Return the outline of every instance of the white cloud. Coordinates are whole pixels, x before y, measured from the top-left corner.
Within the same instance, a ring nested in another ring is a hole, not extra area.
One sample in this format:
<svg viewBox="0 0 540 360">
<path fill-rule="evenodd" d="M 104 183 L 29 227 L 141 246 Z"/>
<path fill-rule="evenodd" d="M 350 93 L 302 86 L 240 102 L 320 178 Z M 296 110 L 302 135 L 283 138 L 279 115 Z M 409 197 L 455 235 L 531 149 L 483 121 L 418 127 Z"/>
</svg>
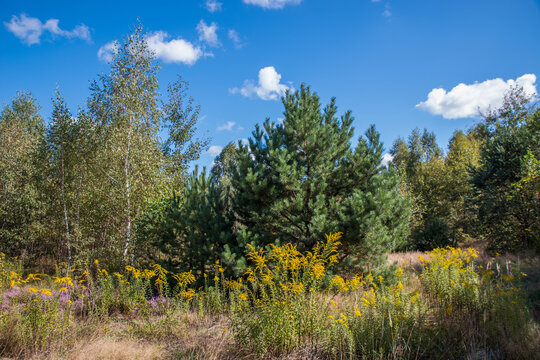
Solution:
<svg viewBox="0 0 540 360">
<path fill-rule="evenodd" d="M 165 62 L 183 63 L 189 65 L 194 64 L 197 60 L 203 56 L 211 56 L 211 54 L 204 53 L 200 48 L 185 40 L 180 38 L 167 41 L 169 36 L 166 32 L 160 31 L 148 34 L 147 39 L 148 46 L 154 53 L 157 58 L 161 59 Z M 116 43 L 113 41 L 105 44 L 98 51 L 98 58 L 102 61 L 107 62 L 111 61 L 113 55 L 116 50 Z"/>
<path fill-rule="evenodd" d="M 235 88 L 228 90 L 234 94 L 239 93 L 244 96 L 249 97 L 256 96 L 263 100 L 276 100 L 285 94 L 289 87 L 280 83 L 281 78 L 281 74 L 277 73 L 273 66 L 269 66 L 260 69 L 259 72 L 258 84 L 256 85 L 252 80 L 245 80 L 243 88 Z"/>
<path fill-rule="evenodd" d="M 382 166 L 387 167 L 388 167 L 389 162 L 393 160 L 393 155 L 389 153 L 385 153 L 383 156 L 381 163 Z"/>
<path fill-rule="evenodd" d="M 43 33 L 47 31 L 53 35 L 58 36 L 65 37 L 69 39 L 78 38 L 89 41 L 91 40 L 89 28 L 83 24 L 77 26 L 71 31 L 62 30 L 59 26 L 59 19 L 50 19 L 43 23 L 37 18 L 29 17 L 22 13 L 19 17 L 14 14 L 9 22 L 4 22 L 5 27 L 18 38 L 28 45 L 39 44 Z"/>
<path fill-rule="evenodd" d="M 222 3 L 216 0 L 207 0 L 205 4 L 206 7 L 209 12 L 213 13 L 221 10 L 222 8 Z"/>
<path fill-rule="evenodd" d="M 205 42 L 210 46 L 216 47 L 220 45 L 217 34 L 217 29 L 218 29 L 217 25 L 214 21 L 209 25 L 206 24 L 204 20 L 201 20 L 196 28 L 199 36 L 199 40 Z"/>
<path fill-rule="evenodd" d="M 522 87 L 527 95 L 537 95 L 535 82 L 537 77 L 533 74 L 526 74 L 514 80 L 510 78 L 507 82 L 499 78 L 484 81 L 480 83 L 476 82 L 469 85 L 461 83 L 448 92 L 442 88 L 436 88 L 431 90 L 426 101 L 417 104 L 416 107 L 420 109 L 436 115 L 441 115 L 447 119 L 452 119 L 474 117 L 491 108 L 497 108 L 501 106 L 506 92 L 512 87 L 517 86 Z"/>
<path fill-rule="evenodd" d="M 248 145 L 249 144 L 249 140 L 246 138 L 242 138 L 238 140 L 244 145 Z"/>
<path fill-rule="evenodd" d="M 235 47 L 237 48 L 241 48 L 243 45 L 239 34 L 236 30 L 232 29 L 229 29 L 228 31 L 228 35 L 229 39 L 233 42 Z"/>
<path fill-rule="evenodd" d="M 154 32 L 147 37 L 147 41 L 150 48 L 155 54 L 159 58 L 166 62 L 178 62 L 190 65 L 194 64 L 201 56 L 205 55 L 200 48 L 185 40 L 180 38 L 167 41 L 169 35 L 165 32 L 161 31 Z"/>
<path fill-rule="evenodd" d="M 227 131 L 231 131 L 236 123 L 231 121 L 226 122 L 228 123 L 222 125 L 218 127 L 217 126 L 217 131 L 221 131 L 225 130 Z"/>
<path fill-rule="evenodd" d="M 116 51 L 117 43 L 114 41 L 112 41 L 107 43 L 101 47 L 100 48 L 97 55 L 99 60 L 103 62 L 107 62 L 107 63 L 112 61 L 113 55 Z"/>
<path fill-rule="evenodd" d="M 217 145 L 214 145 L 210 146 L 206 153 L 210 155 L 215 157 L 216 156 L 220 154 L 222 150 L 222 147 Z"/>
<path fill-rule="evenodd" d="M 303 0 L 243 0 L 244 3 L 258 6 L 269 9 L 281 9 L 285 6 L 291 4 L 291 5 L 298 4 Z"/>
</svg>

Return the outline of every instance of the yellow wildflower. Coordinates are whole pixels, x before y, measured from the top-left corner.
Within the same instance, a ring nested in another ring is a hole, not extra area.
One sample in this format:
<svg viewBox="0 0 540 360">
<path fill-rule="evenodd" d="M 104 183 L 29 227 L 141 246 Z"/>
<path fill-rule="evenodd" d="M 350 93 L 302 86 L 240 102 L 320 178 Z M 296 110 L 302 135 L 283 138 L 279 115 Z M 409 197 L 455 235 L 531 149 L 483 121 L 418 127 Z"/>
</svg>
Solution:
<svg viewBox="0 0 540 360">
<path fill-rule="evenodd" d="M 43 288 L 41 289 L 40 290 L 40 291 L 42 295 L 51 296 L 52 294 L 50 290 L 48 289 Z"/>
<path fill-rule="evenodd" d="M 177 281 L 179 286 L 183 287 L 192 283 L 195 281 L 195 277 L 192 273 L 192 271 L 188 271 L 190 272 L 185 272 L 177 274 L 173 274 L 172 277 Z"/>
<path fill-rule="evenodd" d="M 191 301 L 193 298 L 195 294 L 195 290 L 191 288 L 190 288 L 185 291 L 182 291 L 180 294 L 183 298 L 189 301 Z"/>
</svg>

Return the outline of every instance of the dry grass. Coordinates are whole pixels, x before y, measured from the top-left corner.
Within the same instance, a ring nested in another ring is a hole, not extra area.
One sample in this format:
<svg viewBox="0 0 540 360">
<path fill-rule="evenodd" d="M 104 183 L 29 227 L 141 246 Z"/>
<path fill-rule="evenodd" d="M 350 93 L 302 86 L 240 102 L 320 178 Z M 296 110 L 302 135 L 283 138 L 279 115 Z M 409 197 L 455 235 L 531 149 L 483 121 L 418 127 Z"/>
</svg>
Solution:
<svg viewBox="0 0 540 360">
<path fill-rule="evenodd" d="M 421 271 L 422 267 L 418 259 L 419 256 L 427 257 L 423 252 L 417 251 L 411 251 L 407 252 L 400 252 L 392 253 L 388 255 L 388 263 L 390 264 L 397 263 L 397 265 L 404 269 L 413 269 L 417 271 Z"/>
<path fill-rule="evenodd" d="M 537 322 L 540 322 L 540 256 L 536 253 L 532 251 L 525 251 L 517 253 L 512 253 L 498 254 L 494 256 L 487 251 L 485 242 L 480 240 L 473 240 L 461 245 L 464 247 L 472 247 L 478 251 L 478 258 L 474 260 L 478 265 L 491 268 L 496 271 L 498 267 L 503 273 L 507 273 L 509 268 L 516 268 L 527 275 L 523 279 L 522 287 L 529 300 L 533 315 Z M 422 267 L 418 259 L 419 255 L 427 258 L 423 252 L 415 251 L 397 252 L 388 255 L 388 264 L 396 263 L 406 271 L 413 271 L 418 274 L 422 271 Z M 412 289 L 417 290 L 419 284 L 413 285 L 419 280 L 414 276 L 410 278 L 413 284 Z"/>
<path fill-rule="evenodd" d="M 44 359 L 48 360 L 67 359 L 81 360 L 168 359 L 204 359 L 215 360 L 236 359 L 237 350 L 232 345 L 232 339 L 226 319 L 222 316 L 218 317 L 208 316 L 199 317 L 195 312 L 178 312 L 166 319 L 162 316 L 151 318 L 147 320 L 129 319 L 118 319 L 109 323 L 102 323 L 93 334 L 87 333 L 85 337 L 81 337 L 67 352 L 52 352 L 48 354 L 38 354 L 32 358 L 36 360 Z"/>
<path fill-rule="evenodd" d="M 167 336 L 163 340 L 166 346 L 167 358 L 178 359 L 207 359 L 211 360 L 220 359 L 234 359 L 238 357 L 233 354 L 239 349 L 234 349 L 233 344 L 232 336 L 229 330 L 228 320 L 223 316 L 212 316 L 208 315 L 200 317 L 194 312 L 180 314 L 173 322 L 177 325 L 172 325 L 171 329 L 178 329 L 179 331 L 174 330 Z"/>
<path fill-rule="evenodd" d="M 87 344 L 79 344 L 75 351 L 69 354 L 68 358 L 76 360 L 142 360 L 163 359 L 164 355 L 164 351 L 160 345 L 139 342 L 135 340 L 127 339 L 116 340 L 108 338 L 101 338 Z"/>
<path fill-rule="evenodd" d="M 235 344 L 227 315 L 201 315 L 194 311 L 176 311 L 169 315 L 155 316 L 150 318 L 116 317 L 112 320 L 97 323 L 93 322 L 74 321 L 70 341 L 54 345 L 50 353 L 34 354 L 33 360 L 72 359 L 79 360 L 102 359 L 207 359 L 211 360 L 258 359 L 257 354 L 247 354 Z M 540 258 L 536 255 L 526 254 L 490 256 L 481 245 L 473 246 L 479 250 L 478 264 L 505 267 L 506 264 L 519 265 L 520 269 L 527 274 L 525 286 L 533 290 L 540 288 Z M 410 275 L 404 285 L 408 291 L 419 291 L 421 287 L 417 274 L 423 269 L 417 257 L 425 254 L 418 252 L 401 252 L 389 255 L 388 263 L 395 263 Z M 312 343 L 299 348 L 276 359 L 310 359 L 319 358 L 321 344 Z M 467 358 L 473 359 L 488 358 L 497 358 L 497 354 L 488 353 L 485 346 L 478 345 L 469 349 Z M 527 358 L 519 354 L 532 354 L 531 350 L 526 348 L 521 344 L 508 344 L 510 353 L 516 354 L 516 358 Z M 341 293 L 326 300 L 333 300 L 338 310 L 359 299 L 347 299 Z M 474 327 L 464 324 L 463 329 L 471 329 Z M 537 326 L 534 334 L 540 334 Z M 471 337 L 475 334 L 468 334 L 464 338 Z"/>
</svg>

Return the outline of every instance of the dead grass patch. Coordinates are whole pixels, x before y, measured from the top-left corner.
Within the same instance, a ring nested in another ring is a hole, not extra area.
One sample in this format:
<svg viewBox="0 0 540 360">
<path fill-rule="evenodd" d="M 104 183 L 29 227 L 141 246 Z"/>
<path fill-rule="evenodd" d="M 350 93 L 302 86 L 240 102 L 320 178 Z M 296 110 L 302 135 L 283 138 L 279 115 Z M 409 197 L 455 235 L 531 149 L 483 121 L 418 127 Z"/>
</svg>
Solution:
<svg viewBox="0 0 540 360">
<path fill-rule="evenodd" d="M 73 352 L 67 358 L 77 360 L 144 360 L 163 359 L 164 355 L 164 349 L 158 344 L 145 343 L 130 339 L 122 339 L 118 340 L 110 338 L 100 338 L 85 344 L 79 344 Z"/>
</svg>

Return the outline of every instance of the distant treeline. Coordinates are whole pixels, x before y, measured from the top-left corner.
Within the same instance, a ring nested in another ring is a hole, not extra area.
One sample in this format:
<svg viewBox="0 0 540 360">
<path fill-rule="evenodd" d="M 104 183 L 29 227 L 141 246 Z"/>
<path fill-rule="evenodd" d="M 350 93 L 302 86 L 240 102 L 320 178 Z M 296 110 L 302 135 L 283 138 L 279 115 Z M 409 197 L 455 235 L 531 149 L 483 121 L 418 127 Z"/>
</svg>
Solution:
<svg viewBox="0 0 540 360">
<path fill-rule="evenodd" d="M 284 119 L 280 125 L 266 120 L 261 127 L 257 126 L 248 142 L 226 145 L 210 171 L 196 169 L 190 176 L 187 171 L 190 162 L 197 159 L 209 141 L 195 138 L 199 109 L 181 78 L 169 85 L 167 99 L 158 96 L 158 66 L 147 44 L 141 26 L 117 44 L 108 75 L 100 75 L 91 85 L 91 96 L 77 114 L 72 114 L 58 90 L 53 102 L 53 110 L 48 126 L 39 114 L 40 107 L 29 93 L 19 93 L 0 115 L 0 251 L 18 257 L 30 266 L 42 267 L 61 261 L 68 266 L 98 258 L 115 267 L 125 264 L 154 262 L 172 270 L 194 269 L 201 273 L 219 259 L 231 275 L 244 272 L 247 247 L 291 242 L 301 250 L 310 250 L 326 233 L 343 232 L 343 255 L 340 263 L 362 268 L 376 266 L 387 252 L 398 249 L 427 249 L 459 243 L 473 238 L 486 240 L 495 251 L 540 248 L 540 109 L 516 87 L 507 95 L 503 106 L 486 114 L 471 130 L 454 132 L 446 154 L 437 145 L 433 132 L 414 130 L 407 140 L 398 139 L 390 149 L 394 159 L 387 167 L 382 165 L 384 148 L 373 125 L 361 137 L 354 138 L 351 112 L 338 116 L 334 98 L 323 108 L 316 94 L 306 86 L 283 97 Z"/>
</svg>

